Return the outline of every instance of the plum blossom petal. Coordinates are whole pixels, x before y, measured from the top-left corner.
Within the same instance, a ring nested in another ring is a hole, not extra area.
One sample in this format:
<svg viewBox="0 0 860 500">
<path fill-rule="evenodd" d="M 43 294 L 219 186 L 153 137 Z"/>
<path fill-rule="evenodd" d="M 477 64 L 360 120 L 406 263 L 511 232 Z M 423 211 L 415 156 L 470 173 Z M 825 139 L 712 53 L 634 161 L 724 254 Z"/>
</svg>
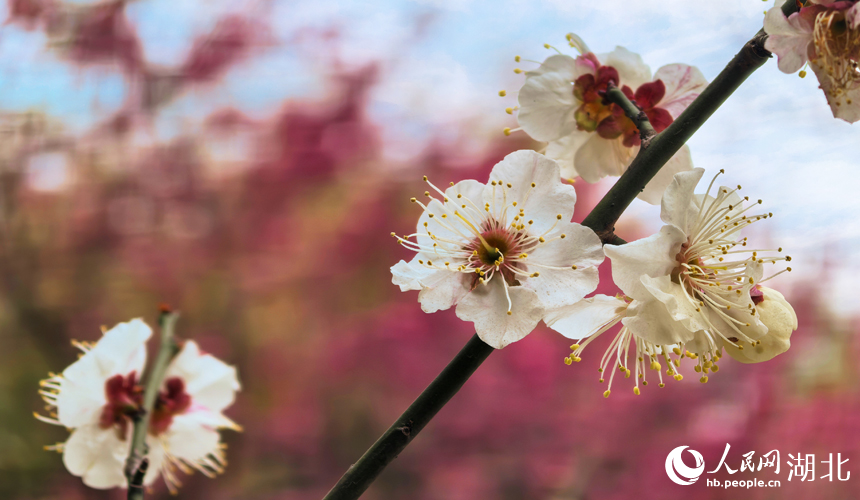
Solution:
<svg viewBox="0 0 860 500">
<path fill-rule="evenodd" d="M 126 439 L 120 439 L 114 429 L 102 429 L 96 423 L 75 428 L 63 447 L 63 463 L 71 474 L 81 477 L 87 486 L 98 489 L 107 489 L 117 487 L 126 486 L 126 479 L 123 473 L 123 464 L 129 452 L 130 441 Z"/>
<path fill-rule="evenodd" d="M 664 225 L 658 233 L 620 246 L 606 245 L 603 250 L 612 262 L 612 273 L 614 282 L 627 296 L 639 300 L 648 300 L 650 296 L 640 278 L 644 276 L 668 276 L 678 265 L 676 257 L 682 245 L 686 240 L 686 235 L 676 227 L 671 225 Z"/>
<path fill-rule="evenodd" d="M 708 324 L 703 321 L 702 316 L 686 294 L 684 288 L 673 283 L 668 275 L 655 277 L 644 275 L 640 278 L 642 283 L 655 299 L 663 303 L 672 319 L 680 323 L 691 332 L 694 332 L 708 328 Z"/>
<path fill-rule="evenodd" d="M 658 345 L 672 345 L 684 342 L 691 342 L 694 338 L 694 333 L 672 317 L 664 303 L 658 300 L 650 300 L 640 301 L 632 301 L 625 317 L 621 321 L 626 326 L 638 337 Z"/>
<path fill-rule="evenodd" d="M 578 302 L 586 295 L 596 289 L 599 280 L 597 267 L 604 259 L 600 238 L 591 230 L 576 223 L 563 223 L 556 227 L 567 237 L 548 242 L 534 250 L 530 257 L 542 265 L 533 267 L 527 265 L 529 272 L 540 272 L 539 279 L 527 280 L 521 286 L 534 290 L 538 295 L 546 308 L 551 309 L 565 306 Z M 565 264 L 576 261 L 578 269 L 572 270 Z"/>
<path fill-rule="evenodd" d="M 666 88 L 665 96 L 658 102 L 658 106 L 668 111 L 675 120 L 704 89 L 709 84 L 698 68 L 684 64 L 676 64 L 665 65 L 657 70 L 654 76 L 654 81 L 659 80 L 663 82 Z"/>
<path fill-rule="evenodd" d="M 435 270 L 419 263 L 420 257 L 427 258 L 426 254 L 419 254 L 408 263 L 401 261 L 391 268 L 393 283 L 400 286 L 401 291 L 420 290 L 419 300 L 425 313 L 430 313 L 442 310 L 446 310 L 457 303 L 471 288 L 471 277 L 456 274 L 443 270 Z"/>
<path fill-rule="evenodd" d="M 436 271 L 431 277 L 424 282 L 425 284 L 419 293 L 418 299 L 424 312 L 431 313 L 441 310 L 446 310 L 459 302 L 470 291 L 473 277 L 467 275 L 445 271 Z"/>
<path fill-rule="evenodd" d="M 518 121 L 524 131 L 537 140 L 550 141 L 571 133 L 576 129 L 574 113 L 578 105 L 572 91 L 572 83 L 580 74 L 574 59 L 569 56 L 555 55 L 547 59 L 538 70 L 527 73 L 525 82 L 518 95 L 519 112 Z"/>
<path fill-rule="evenodd" d="M 392 283 L 399 286 L 401 291 L 420 290 L 425 286 L 424 282 L 432 275 L 437 272 L 423 266 L 418 263 L 419 258 L 417 254 L 410 262 L 400 261 L 391 268 L 392 276 Z"/>
<path fill-rule="evenodd" d="M 671 183 L 675 174 L 682 172 L 691 171 L 693 167 L 692 159 L 688 145 L 683 145 L 666 163 L 648 183 L 638 197 L 649 204 L 656 205 L 660 204 L 663 194 Z"/>
<path fill-rule="evenodd" d="M 846 10 L 845 15 L 846 20 L 850 29 L 857 29 L 860 24 L 860 4 L 856 3 L 853 6 Z"/>
<path fill-rule="evenodd" d="M 206 411 L 192 411 L 174 417 L 170 429 L 166 432 L 162 442 L 167 452 L 172 456 L 188 462 L 197 462 L 211 455 L 216 455 L 220 453 L 220 434 L 212 424 L 213 417 L 218 417 Z"/>
<path fill-rule="evenodd" d="M 478 336 L 486 343 L 496 349 L 500 349 L 527 336 L 537 325 L 542 318 L 545 310 L 535 291 L 521 287 L 509 287 L 501 280 L 492 280 L 485 285 L 479 286 L 460 301 L 456 310 L 457 317 L 465 321 L 473 322 Z M 508 304 L 508 297 L 510 297 L 510 310 Z"/>
<path fill-rule="evenodd" d="M 698 168 L 674 175 L 672 181 L 667 187 L 661 201 L 661 220 L 678 228 L 686 234 L 690 234 L 697 219 L 700 205 L 696 204 L 694 200 L 694 190 L 704 173 L 703 169 Z"/>
<path fill-rule="evenodd" d="M 119 324 L 104 333 L 102 338 L 77 361 L 64 370 L 63 377 L 70 380 L 97 378 L 104 380 L 114 375 L 127 373 L 131 371 L 142 371 L 146 356 L 145 343 L 150 337 L 152 332 L 149 326 L 140 319 L 135 319 L 128 322 Z"/>
<path fill-rule="evenodd" d="M 651 80 L 651 70 L 644 62 L 639 54 L 634 53 L 623 47 L 618 46 L 611 52 L 603 56 L 598 56 L 598 59 L 608 66 L 614 67 L 618 72 L 621 81 L 632 88 L 636 88 L 645 83 Z"/>
<path fill-rule="evenodd" d="M 546 325 L 568 338 L 578 340 L 590 337 L 615 318 L 621 318 L 629 305 L 621 298 L 602 295 L 596 295 L 570 305 L 549 311 L 544 319 Z"/>
<path fill-rule="evenodd" d="M 809 46 L 813 41 L 813 26 L 806 16 L 801 16 L 800 12 L 791 14 L 787 19 L 779 6 L 775 6 L 767 11 L 764 22 L 764 29 L 768 36 L 765 42 L 765 48 L 778 56 L 778 68 L 785 73 L 793 73 L 801 69 L 808 59 Z"/>
<path fill-rule="evenodd" d="M 211 355 L 202 353 L 195 341 L 185 341 L 183 348 L 172 361 L 165 372 L 165 380 L 175 377 L 183 379 L 185 392 L 190 395 L 194 404 L 198 406 L 202 406 L 213 412 L 220 412 L 232 404 L 235 399 L 235 394 L 241 387 L 237 377 L 236 367 L 231 366 Z"/>
<path fill-rule="evenodd" d="M 146 342 L 152 334 L 151 329 L 140 318 L 125 323 L 121 323 L 106 332 L 98 342 L 89 349 L 85 344 L 80 344 L 85 351 L 83 356 L 63 371 L 62 375 L 58 378 L 59 389 L 56 401 L 58 420 L 62 425 L 71 428 L 96 422 L 103 406 L 106 402 L 104 390 L 105 382 L 114 375 L 125 375 L 132 372 L 141 373 L 145 362 L 146 354 Z"/>
<path fill-rule="evenodd" d="M 560 182 L 560 168 L 558 163 L 544 156 L 529 150 L 522 150 L 511 153 L 495 166 L 490 176 L 491 184 L 484 187 L 483 198 L 485 203 L 495 202 L 501 204 L 517 202 L 517 208 L 521 208 L 533 222 L 531 226 L 534 232 L 539 234 L 549 231 L 559 220 L 568 221 L 572 218 L 576 197 L 575 187 Z M 506 189 L 492 187 L 492 182 L 505 183 Z M 513 209 L 510 215 L 511 220 L 516 214 Z"/>
<path fill-rule="evenodd" d="M 628 148 L 623 145 L 620 138 L 609 140 L 603 138 L 596 134 L 591 134 L 590 138 L 579 148 L 575 155 L 573 164 L 579 173 L 586 182 L 594 183 L 607 176 L 621 176 L 638 152 L 638 148 Z"/>
<path fill-rule="evenodd" d="M 854 123 L 860 120 L 860 81 L 852 88 L 845 90 L 841 90 L 838 97 L 833 97 L 836 92 L 835 86 L 825 70 L 819 65 L 814 63 L 809 65 L 820 82 L 820 87 L 824 92 L 831 110 L 834 117 L 839 118 L 849 123 Z"/>
<path fill-rule="evenodd" d="M 590 137 L 589 132 L 575 131 L 574 132 L 554 141 L 549 141 L 545 152 L 546 156 L 555 160 L 559 163 L 561 176 L 565 179 L 573 179 L 580 176 L 574 164 L 574 158 L 577 152 L 580 148 Z"/>
</svg>

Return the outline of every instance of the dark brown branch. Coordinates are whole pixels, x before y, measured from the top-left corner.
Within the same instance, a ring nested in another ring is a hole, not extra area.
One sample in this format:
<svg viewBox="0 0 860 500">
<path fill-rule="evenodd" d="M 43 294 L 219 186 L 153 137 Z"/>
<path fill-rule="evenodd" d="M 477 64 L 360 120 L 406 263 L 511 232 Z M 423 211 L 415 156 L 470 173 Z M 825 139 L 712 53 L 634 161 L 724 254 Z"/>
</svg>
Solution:
<svg viewBox="0 0 860 500">
<path fill-rule="evenodd" d="M 495 349 L 482 341 L 477 335 L 473 335 L 467 344 L 421 394 L 413 403 L 357 462 L 351 466 L 323 500 L 342 500 L 358 498 L 384 469 L 414 438 L 445 404 L 456 394 L 466 381 L 483 362 Z"/>
</svg>

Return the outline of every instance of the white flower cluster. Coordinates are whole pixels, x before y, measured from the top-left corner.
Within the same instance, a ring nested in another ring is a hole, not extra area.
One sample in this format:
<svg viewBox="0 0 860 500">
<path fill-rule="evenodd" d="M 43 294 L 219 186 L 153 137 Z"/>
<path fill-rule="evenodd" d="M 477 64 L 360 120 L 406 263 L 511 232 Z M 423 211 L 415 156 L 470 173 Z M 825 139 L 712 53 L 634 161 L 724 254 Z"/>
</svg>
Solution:
<svg viewBox="0 0 860 500">
<path fill-rule="evenodd" d="M 575 34 L 567 37 L 580 56 L 552 55 L 534 71 L 527 71 L 516 109 L 521 129 L 536 139 L 547 141 L 546 156 L 533 151 L 516 151 L 494 166 L 488 184 L 465 180 L 442 191 L 427 180 L 426 202 L 413 198 L 423 209 L 415 233 L 395 238 L 417 255 L 409 262 L 401 261 L 391 268 L 394 283 L 403 291 L 419 290 L 418 300 L 426 313 L 455 307 L 458 318 L 473 322 L 479 338 L 496 349 L 526 337 L 540 322 L 576 341 L 565 363 L 579 362 L 587 345 L 621 323 L 600 362 L 601 382 L 608 376 L 610 388 L 616 372 L 634 380 L 634 393 L 639 395 L 648 371 L 655 371 L 661 387 L 664 373 L 679 381 L 682 359 L 690 359 L 704 384 L 725 352 L 744 363 L 765 361 L 789 349 L 789 336 L 798 327 L 795 313 L 782 294 L 761 284 L 792 268 L 788 267 L 765 277 L 765 266 L 792 260 L 779 249 L 750 249 L 742 230 L 773 215 L 756 211 L 759 204 L 739 195 L 740 188 L 715 187 L 716 176 L 702 195 L 694 191 L 705 171 L 693 168 L 687 148 L 680 150 L 641 192 L 640 197 L 660 206 L 664 227 L 656 234 L 621 246 L 603 245 L 595 233 L 571 221 L 576 198 L 574 188 L 561 179 L 578 175 L 591 183 L 606 175 L 621 175 L 639 150 L 639 130 L 617 105 L 605 99 L 609 83 L 617 87 L 644 112 L 658 133 L 668 127 L 708 84 L 697 69 L 680 63 L 662 67 L 653 77 L 639 56 L 619 47 L 608 55 L 595 56 Z M 598 288 L 598 267 L 606 255 L 612 262 L 612 278 L 623 293 L 615 297 L 600 295 L 584 298 Z"/>
<path fill-rule="evenodd" d="M 81 477 L 86 485 L 100 489 L 128 486 L 124 473 L 125 462 L 130 452 L 133 421 L 142 411 L 143 389 L 139 383 L 146 359 L 146 343 L 153 331 L 141 319 L 134 319 L 104 332 L 103 337 L 95 344 L 74 342 L 84 354 L 60 374 L 53 374 L 41 383 L 40 394 L 48 405 L 49 417 L 36 414 L 37 419 L 70 429 L 72 433 L 67 441 L 47 448 L 62 452 L 64 465 L 73 475 Z M 180 482 L 176 475 L 177 469 L 187 473 L 196 470 L 210 477 L 223 471 L 226 462 L 218 428 L 242 429 L 222 413 L 233 401 L 240 387 L 235 369 L 210 355 L 202 353 L 194 341 L 186 341 L 180 351 L 169 364 L 150 419 L 146 437 L 148 466 L 143 485 L 151 485 L 162 473 L 169 489 L 174 493 Z"/>
</svg>

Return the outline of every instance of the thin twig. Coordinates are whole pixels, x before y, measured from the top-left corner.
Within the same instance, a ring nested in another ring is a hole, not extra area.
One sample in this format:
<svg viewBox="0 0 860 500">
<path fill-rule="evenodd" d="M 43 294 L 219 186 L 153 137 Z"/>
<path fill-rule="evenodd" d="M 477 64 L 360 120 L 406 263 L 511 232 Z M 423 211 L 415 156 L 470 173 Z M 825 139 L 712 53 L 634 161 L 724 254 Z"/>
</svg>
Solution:
<svg viewBox="0 0 860 500">
<path fill-rule="evenodd" d="M 641 149 L 646 149 L 649 147 L 651 140 L 657 133 L 651 124 L 645 112 L 635 103 L 629 100 L 627 96 L 611 81 L 607 83 L 607 89 L 604 93 L 606 100 L 619 106 L 628 118 L 632 121 L 639 131 L 641 143 Z"/>
<path fill-rule="evenodd" d="M 658 171 L 739 86 L 772 55 L 763 47 L 766 36 L 762 29 L 748 42 L 721 73 L 667 129 L 652 138 L 649 147 L 643 148 L 625 173 L 582 223 L 596 232 L 605 244 L 623 244 L 624 240 L 614 234 L 614 224 L 631 202 Z M 484 343 L 475 335 L 440 374 L 402 415 L 356 463 L 351 466 L 323 500 L 353 500 L 358 498 L 382 471 L 453 396 L 494 349 Z M 795 0 L 788 0 L 782 10 L 788 15 L 797 10 Z"/>
<path fill-rule="evenodd" d="M 130 453 L 126 461 L 125 474 L 128 481 L 128 500 L 141 500 L 144 496 L 143 481 L 148 463 L 146 459 L 148 448 L 146 444 L 146 436 L 148 431 L 150 417 L 153 409 L 169 363 L 179 349 L 173 337 L 174 327 L 179 315 L 175 312 L 162 312 L 160 319 L 161 341 L 158 354 L 146 381 L 143 398 L 143 406 L 141 410 L 133 419 L 134 423 Z"/>
</svg>

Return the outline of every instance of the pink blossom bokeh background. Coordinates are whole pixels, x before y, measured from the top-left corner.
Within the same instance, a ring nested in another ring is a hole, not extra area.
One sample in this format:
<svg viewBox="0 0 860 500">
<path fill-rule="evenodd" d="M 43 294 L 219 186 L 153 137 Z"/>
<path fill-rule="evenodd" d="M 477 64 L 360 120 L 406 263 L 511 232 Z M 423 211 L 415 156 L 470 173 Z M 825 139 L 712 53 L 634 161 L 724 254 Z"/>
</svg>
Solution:
<svg viewBox="0 0 860 500">
<path fill-rule="evenodd" d="M 408 232 L 419 216 L 408 198 L 425 190 L 422 174 L 441 184 L 466 178 L 485 179 L 493 165 L 511 151 L 540 145 L 461 122 L 422 132 L 432 137 L 404 160 L 383 147 L 396 125 L 375 120 L 370 95 L 384 85 L 394 57 L 347 65 L 337 54 L 338 26 L 299 27 L 290 41 L 271 36 L 265 11 L 222 16 L 188 45 L 179 64 L 168 66 L 149 63 L 134 22 L 121 1 L 77 8 L 71 18 L 66 4 L 45 0 L 10 0 L 4 30 L 42 35 L 42 52 L 83 75 L 118 77 L 125 91 L 119 107 L 92 111 L 97 120 L 85 127 L 40 109 L 3 111 L 0 122 L 0 497 L 19 499 L 120 499 L 123 491 L 91 491 L 64 470 L 59 456 L 40 448 L 67 438 L 67 431 L 37 422 L 30 413 L 41 409 L 37 381 L 76 359 L 70 339 L 97 340 L 100 327 L 141 316 L 153 324 L 159 302 L 166 302 L 183 312 L 178 332 L 239 369 L 243 389 L 228 415 L 246 428 L 243 433 L 224 432 L 230 466 L 219 479 L 189 476 L 179 495 L 186 498 L 300 499 L 321 498 L 341 475 L 450 360 L 474 332 L 450 311 L 424 315 L 413 293 L 401 293 L 390 281 L 389 266 L 410 255 L 388 235 Z M 683 382 L 645 388 L 638 398 L 624 379 L 616 380 L 612 397 L 604 400 L 596 369 L 600 347 L 571 367 L 562 363 L 570 341 L 542 326 L 524 340 L 492 355 L 458 394 L 365 494 L 366 499 L 753 499 L 858 498 L 860 476 L 845 482 L 787 482 L 787 453 L 841 453 L 853 475 L 860 474 L 860 407 L 855 360 L 860 351 L 853 320 L 834 315 L 824 297 L 833 265 L 813 261 L 823 279 L 782 281 L 801 321 L 790 352 L 762 365 L 740 365 L 727 358 L 707 385 L 698 384 L 688 365 Z M 324 90 L 313 97 L 288 97 L 264 112 L 243 110 L 242 100 L 201 108 L 231 73 L 286 42 L 320 68 Z M 710 471 L 727 443 L 732 445 L 728 464 L 737 469 L 743 452 L 781 450 L 782 472 L 720 473 L 686 487 L 671 483 L 663 470 L 668 451 L 683 444 L 701 452 Z M 636 204 L 616 229 L 628 241 L 650 234 L 657 223 L 653 211 L 635 212 Z M 782 488 L 726 491 L 705 486 L 706 479 L 781 479 Z M 580 221 L 610 185 L 578 182 L 575 220 Z M 614 293 L 609 268 L 603 265 L 599 293 Z M 175 130 L 166 140 L 161 134 L 166 114 Z M 161 484 L 148 497 L 168 498 Z"/>
</svg>

